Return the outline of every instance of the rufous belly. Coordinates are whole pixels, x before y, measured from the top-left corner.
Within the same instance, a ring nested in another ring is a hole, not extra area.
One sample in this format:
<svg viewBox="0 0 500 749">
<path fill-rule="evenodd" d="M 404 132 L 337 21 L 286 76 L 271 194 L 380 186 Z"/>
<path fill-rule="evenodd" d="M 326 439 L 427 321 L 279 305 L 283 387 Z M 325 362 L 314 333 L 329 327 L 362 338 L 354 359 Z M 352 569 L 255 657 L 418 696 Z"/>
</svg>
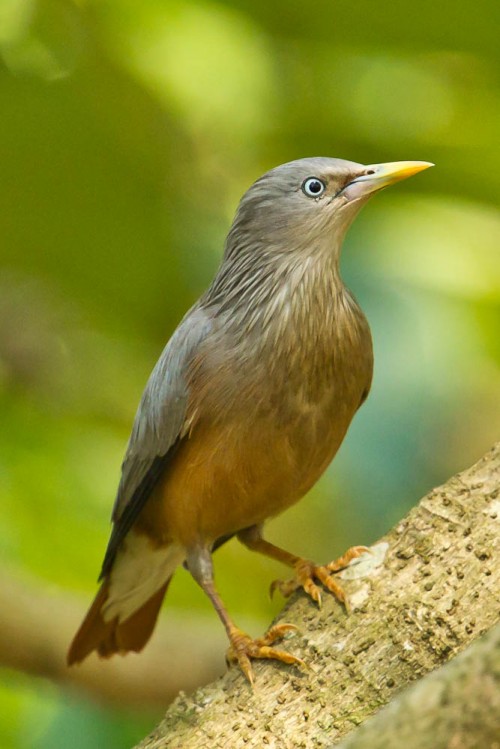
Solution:
<svg viewBox="0 0 500 749">
<path fill-rule="evenodd" d="M 159 545 L 170 542 L 178 543 L 187 548 L 201 542 L 209 545 L 217 539 L 263 521 L 280 513 L 300 499 L 317 480 L 331 461 L 343 438 L 351 417 L 319 424 L 311 424 L 311 420 L 290 430 L 278 429 L 264 420 L 253 423 L 250 430 L 242 431 L 241 426 L 221 425 L 206 429 L 194 429 L 191 437 L 185 439 L 153 493 L 139 519 L 137 526 L 156 540 Z"/>
</svg>

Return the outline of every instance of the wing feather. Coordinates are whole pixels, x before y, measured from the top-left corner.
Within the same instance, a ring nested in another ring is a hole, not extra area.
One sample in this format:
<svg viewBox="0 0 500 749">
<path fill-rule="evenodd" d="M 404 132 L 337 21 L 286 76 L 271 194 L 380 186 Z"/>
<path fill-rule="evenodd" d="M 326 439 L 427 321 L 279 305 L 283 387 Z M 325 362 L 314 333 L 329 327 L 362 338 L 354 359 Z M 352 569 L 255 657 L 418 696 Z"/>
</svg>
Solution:
<svg viewBox="0 0 500 749">
<path fill-rule="evenodd" d="M 112 514 L 113 528 L 104 559 L 100 579 L 109 573 L 119 546 L 137 518 L 160 476 L 166 469 L 185 431 L 188 396 L 188 370 L 200 344 L 210 332 L 213 323 L 205 309 L 195 306 L 184 318 L 163 351 L 149 378 L 138 408 L 123 464 L 120 482 Z"/>
</svg>

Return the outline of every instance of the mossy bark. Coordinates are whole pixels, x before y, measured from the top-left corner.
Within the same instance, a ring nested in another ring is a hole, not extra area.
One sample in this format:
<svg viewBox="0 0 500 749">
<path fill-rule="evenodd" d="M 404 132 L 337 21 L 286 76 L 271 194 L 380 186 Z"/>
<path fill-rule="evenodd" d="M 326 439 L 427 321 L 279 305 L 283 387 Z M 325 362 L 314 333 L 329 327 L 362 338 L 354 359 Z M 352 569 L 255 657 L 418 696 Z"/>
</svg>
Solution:
<svg viewBox="0 0 500 749">
<path fill-rule="evenodd" d="M 408 684 L 450 660 L 499 620 L 500 561 L 499 534 L 500 522 L 500 444 L 476 464 L 430 493 L 373 548 L 373 554 L 359 559 L 340 575 L 352 606 L 350 614 L 330 596 L 324 595 L 321 611 L 304 594 L 296 594 L 277 619 L 298 625 L 299 633 L 285 641 L 288 650 L 306 661 L 310 668 L 305 672 L 274 662 L 254 662 L 256 685 L 254 691 L 234 667 L 213 684 L 188 697 L 181 694 L 171 706 L 161 724 L 140 745 L 140 749 L 184 749 L 268 747 L 302 749 L 331 747 L 391 700 Z"/>
</svg>

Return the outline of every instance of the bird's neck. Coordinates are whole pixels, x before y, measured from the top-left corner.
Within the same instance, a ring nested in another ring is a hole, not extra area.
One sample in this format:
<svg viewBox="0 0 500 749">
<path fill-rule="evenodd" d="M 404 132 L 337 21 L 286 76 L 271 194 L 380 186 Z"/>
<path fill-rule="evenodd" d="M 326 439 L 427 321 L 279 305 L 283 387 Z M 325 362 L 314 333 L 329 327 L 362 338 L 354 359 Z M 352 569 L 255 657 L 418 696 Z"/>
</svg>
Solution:
<svg viewBox="0 0 500 749">
<path fill-rule="evenodd" d="M 322 348 L 336 346 L 335 338 L 345 342 L 356 336 L 359 328 L 366 326 L 365 318 L 354 298 L 342 282 L 339 270 L 339 247 L 319 245 L 315 248 L 308 247 L 296 248 L 292 251 L 263 250 L 257 259 L 255 253 L 260 251 L 253 246 L 251 252 L 241 251 L 226 257 L 203 302 L 214 310 L 215 316 L 223 316 L 235 335 L 235 339 L 252 337 L 258 346 L 269 346 L 286 354 L 288 350 L 298 352 L 304 357 L 320 355 Z"/>
<path fill-rule="evenodd" d="M 216 310 L 216 315 L 230 312 L 243 323 L 252 327 L 260 320 L 265 326 L 274 314 L 287 314 L 290 305 L 296 305 L 302 302 L 307 306 L 311 299 L 327 301 L 345 290 L 339 271 L 340 246 L 319 244 L 315 246 L 294 246 L 293 250 L 251 243 L 245 244 L 241 239 L 239 248 L 227 247 L 224 259 L 212 284 L 206 293 L 203 302 Z"/>
<path fill-rule="evenodd" d="M 358 405 L 361 395 L 357 390 L 366 388 L 370 380 L 372 363 L 371 338 L 367 321 L 355 300 L 340 278 L 337 257 L 321 252 L 308 252 L 305 256 L 291 255 L 278 261 L 275 254 L 270 254 L 265 263 L 252 264 L 251 259 L 238 255 L 239 267 L 224 265 L 201 303 L 211 308 L 211 314 L 220 321 L 225 341 L 231 343 L 227 353 L 234 372 L 251 370 L 256 384 L 255 398 L 259 398 L 259 383 L 266 382 L 268 388 L 281 391 L 285 384 L 290 392 L 302 393 L 303 402 L 319 402 L 334 381 L 339 392 L 346 392 Z"/>
</svg>

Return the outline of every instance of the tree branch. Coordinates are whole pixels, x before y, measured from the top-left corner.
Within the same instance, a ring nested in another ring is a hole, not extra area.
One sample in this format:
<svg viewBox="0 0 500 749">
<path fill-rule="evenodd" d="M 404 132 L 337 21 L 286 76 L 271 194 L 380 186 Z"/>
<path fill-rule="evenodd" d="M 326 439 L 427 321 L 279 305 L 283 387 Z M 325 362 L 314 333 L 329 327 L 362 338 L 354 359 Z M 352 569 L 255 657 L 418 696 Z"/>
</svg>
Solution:
<svg viewBox="0 0 500 749">
<path fill-rule="evenodd" d="M 254 692 L 236 669 L 188 698 L 181 694 L 170 708 L 160 726 L 140 744 L 140 749 L 176 749 L 264 747 L 308 749 L 332 746 L 391 700 L 403 687 L 451 659 L 499 620 L 500 557 L 498 540 L 500 453 L 499 444 L 479 462 L 429 494 L 365 556 L 341 573 L 353 609 L 349 615 L 332 597 L 324 595 L 323 609 L 318 610 L 305 595 L 296 595 L 277 619 L 299 625 L 301 634 L 287 640 L 287 647 L 311 666 L 307 674 L 277 663 L 255 662 L 256 686 Z"/>
<path fill-rule="evenodd" d="M 383 709 L 337 746 L 337 749 L 427 749 L 499 749 L 500 742 L 500 625 L 497 625 L 449 663 L 433 672 L 406 689 Z"/>
</svg>

